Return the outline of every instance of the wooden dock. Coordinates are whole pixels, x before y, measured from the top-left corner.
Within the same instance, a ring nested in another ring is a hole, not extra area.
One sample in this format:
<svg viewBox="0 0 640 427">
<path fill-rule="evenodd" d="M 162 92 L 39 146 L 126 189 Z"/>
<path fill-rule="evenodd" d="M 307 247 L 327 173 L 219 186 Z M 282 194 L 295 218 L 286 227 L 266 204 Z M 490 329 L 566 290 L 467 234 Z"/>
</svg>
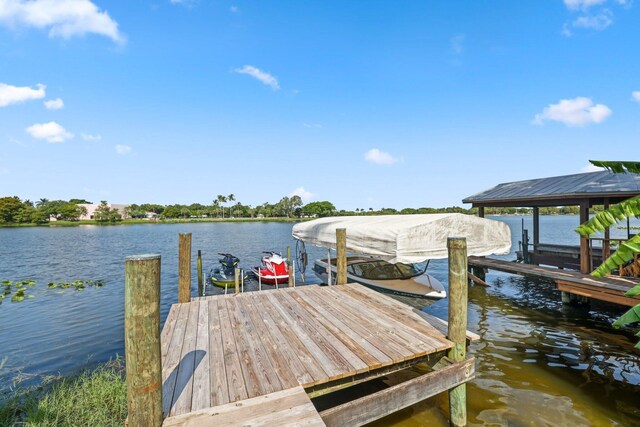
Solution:
<svg viewBox="0 0 640 427">
<path fill-rule="evenodd" d="M 614 276 L 609 276 L 602 278 L 597 278 L 580 272 L 513 262 L 481 257 L 471 256 L 467 259 L 469 267 L 476 267 L 492 269 L 509 273 L 551 280 L 555 282 L 558 290 L 581 296 L 627 306 L 634 306 L 640 303 L 640 297 L 625 297 L 624 293 L 636 285 L 640 279 Z"/>
<path fill-rule="evenodd" d="M 446 324 L 381 294 L 357 284 L 339 286 L 310 286 L 198 298 L 191 302 L 172 305 L 161 335 L 162 387 L 164 425 L 224 425 L 247 424 L 284 425 L 291 419 L 298 425 L 361 425 L 470 380 L 474 375 L 473 359 L 449 364 L 444 356 L 453 345 L 443 334 Z M 388 408 L 376 400 L 338 406 L 318 415 L 309 398 L 385 375 L 425 361 L 440 368 L 408 382 L 385 398 Z"/>
</svg>

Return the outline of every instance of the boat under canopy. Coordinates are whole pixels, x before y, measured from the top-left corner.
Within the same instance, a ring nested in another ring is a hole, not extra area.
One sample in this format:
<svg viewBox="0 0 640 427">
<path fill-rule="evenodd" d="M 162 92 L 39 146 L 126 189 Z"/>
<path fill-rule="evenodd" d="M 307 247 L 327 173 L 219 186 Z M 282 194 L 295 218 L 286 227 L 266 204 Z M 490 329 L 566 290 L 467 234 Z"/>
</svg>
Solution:
<svg viewBox="0 0 640 427">
<path fill-rule="evenodd" d="M 447 237 L 466 237 L 468 255 L 484 256 L 494 254 L 508 254 L 511 247 L 511 235 L 509 227 L 503 222 L 462 214 L 452 213 L 447 214 L 394 215 L 374 216 L 326 217 L 294 225 L 292 232 L 293 237 L 313 245 L 332 249 L 336 249 L 336 229 L 344 228 L 347 232 L 346 248 L 348 252 L 355 254 L 363 254 L 382 259 L 391 263 L 418 263 L 433 259 L 443 259 L 448 257 Z"/>
</svg>

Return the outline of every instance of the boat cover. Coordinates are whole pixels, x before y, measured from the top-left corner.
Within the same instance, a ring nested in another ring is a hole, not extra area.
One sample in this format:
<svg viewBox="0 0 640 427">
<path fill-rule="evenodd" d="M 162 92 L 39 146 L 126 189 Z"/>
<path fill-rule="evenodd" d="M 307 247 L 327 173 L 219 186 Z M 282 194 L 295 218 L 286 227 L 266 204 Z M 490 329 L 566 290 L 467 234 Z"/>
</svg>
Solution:
<svg viewBox="0 0 640 427">
<path fill-rule="evenodd" d="M 316 246 L 336 249 L 336 229 L 345 228 L 347 236 L 347 251 L 356 254 L 365 254 L 394 263 L 417 263 L 432 259 L 443 259 L 448 257 L 447 237 L 466 237 L 468 255 L 484 256 L 494 254 L 508 254 L 511 247 L 511 236 L 510 229 L 505 223 L 469 215 L 453 213 L 443 214 L 331 217 L 322 218 L 294 225 L 292 233 L 293 237 Z"/>
</svg>

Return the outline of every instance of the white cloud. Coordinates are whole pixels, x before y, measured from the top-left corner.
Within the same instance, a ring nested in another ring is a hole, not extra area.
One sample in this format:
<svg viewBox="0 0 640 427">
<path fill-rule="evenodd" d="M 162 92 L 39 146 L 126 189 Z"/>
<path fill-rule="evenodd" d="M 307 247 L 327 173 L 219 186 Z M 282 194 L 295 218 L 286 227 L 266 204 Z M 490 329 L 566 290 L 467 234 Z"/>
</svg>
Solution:
<svg viewBox="0 0 640 427">
<path fill-rule="evenodd" d="M 102 11 L 93 3 L 89 0 L 0 0 L 0 25 L 4 25 L 10 28 L 33 27 L 40 29 L 48 29 L 49 37 L 60 37 L 65 39 L 90 33 L 106 36 L 116 42 L 121 43 L 125 41 L 125 37 L 119 32 L 117 22 L 112 19 L 106 11 Z"/>
<path fill-rule="evenodd" d="M 635 102 L 640 102 L 640 91 L 633 91 L 631 97 L 632 95 L 632 100 L 637 101 Z"/>
<path fill-rule="evenodd" d="M 274 90 L 279 90 L 280 88 L 279 84 L 276 78 L 270 74 L 250 65 L 246 65 L 240 68 L 234 70 L 236 73 L 248 75 L 258 80 L 264 84 L 271 87 Z"/>
<path fill-rule="evenodd" d="M 292 191 L 289 195 L 289 197 L 296 195 L 300 196 L 303 201 L 306 202 L 310 200 L 314 197 L 314 194 L 306 190 L 305 189 L 305 188 L 301 186 Z"/>
<path fill-rule="evenodd" d="M 40 124 L 35 124 L 27 128 L 26 127 L 26 132 L 30 134 L 33 138 L 39 139 L 43 139 L 51 143 L 60 143 L 75 136 L 63 127 L 55 122 L 51 121 L 51 122 Z"/>
<path fill-rule="evenodd" d="M 386 165 L 390 165 L 395 163 L 399 160 L 391 155 L 391 154 L 380 150 L 376 148 L 372 148 L 364 154 L 364 159 L 372 163 Z"/>
<path fill-rule="evenodd" d="M 100 135 L 96 135 L 84 133 L 81 133 L 81 138 L 85 141 L 96 142 L 101 140 L 102 138 L 102 136 Z"/>
<path fill-rule="evenodd" d="M 563 0 L 566 7 L 571 10 L 586 10 L 593 6 L 599 5 L 606 2 L 606 0 Z"/>
<path fill-rule="evenodd" d="M 35 89 L 28 87 L 20 87 L 9 85 L 4 83 L 0 83 L 0 107 L 4 107 L 13 104 L 25 102 L 31 100 L 44 98 L 46 94 L 46 86 L 41 84 L 37 84 Z M 0 17 L 2 4 L 0 0 Z"/>
<path fill-rule="evenodd" d="M 231 7 L 230 5 L 229 11 L 232 13 L 237 13 L 239 12 L 239 8 L 237 6 L 233 5 Z"/>
<path fill-rule="evenodd" d="M 463 53 L 464 49 L 464 42 L 466 37 L 465 34 L 458 34 L 456 35 L 450 39 L 450 48 L 453 53 L 457 55 L 459 55 Z"/>
<path fill-rule="evenodd" d="M 58 110 L 63 108 L 64 107 L 64 103 L 62 99 L 60 98 L 56 98 L 58 99 L 44 101 L 43 103 L 46 109 L 53 110 Z"/>
<path fill-rule="evenodd" d="M 594 16 L 582 16 L 577 18 L 571 25 L 575 28 L 583 28 L 596 30 L 601 31 L 605 29 L 610 26 L 613 22 L 612 15 L 608 10 L 601 13 Z"/>
<path fill-rule="evenodd" d="M 305 128 L 322 129 L 323 127 L 323 125 L 319 123 L 303 123 L 303 125 Z"/>
<path fill-rule="evenodd" d="M 551 104 L 543 109 L 541 113 L 535 115 L 532 124 L 541 125 L 546 121 L 554 121 L 562 123 L 568 126 L 583 126 L 592 123 L 601 123 L 612 114 L 612 110 L 604 104 L 594 104 L 590 98 L 582 97 L 577 97 L 574 99 L 565 99 L 561 100 L 556 104 Z"/>
<path fill-rule="evenodd" d="M 127 154 L 132 151 L 132 147 L 125 145 L 117 145 L 116 144 L 115 149 L 118 154 L 123 154 L 121 155 Z"/>
<path fill-rule="evenodd" d="M 606 170 L 603 168 L 599 167 L 592 164 L 585 165 L 587 166 L 582 167 L 580 171 L 584 173 L 592 172 L 596 172 Z"/>
</svg>

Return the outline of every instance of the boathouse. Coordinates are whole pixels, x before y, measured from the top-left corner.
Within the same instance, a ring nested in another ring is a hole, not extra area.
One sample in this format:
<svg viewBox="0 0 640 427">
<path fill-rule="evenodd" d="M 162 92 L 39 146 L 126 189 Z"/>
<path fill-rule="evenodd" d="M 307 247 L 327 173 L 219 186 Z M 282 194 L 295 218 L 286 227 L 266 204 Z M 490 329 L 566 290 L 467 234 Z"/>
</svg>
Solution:
<svg viewBox="0 0 640 427">
<path fill-rule="evenodd" d="M 462 203 L 471 203 L 473 207 L 478 208 L 479 216 L 484 217 L 485 208 L 498 207 L 522 207 L 533 208 L 533 243 L 529 245 L 523 241 L 523 251 L 528 252 L 528 261 L 533 264 L 541 264 L 573 269 L 588 273 L 610 255 L 611 238 L 607 229 L 602 238 L 593 238 L 581 237 L 579 246 L 571 246 L 540 242 L 539 212 L 542 207 L 579 206 L 579 221 L 575 227 L 589 219 L 589 208 L 600 205 L 606 208 L 629 198 L 640 195 L 640 175 L 632 174 L 620 174 L 607 171 L 595 172 L 511 182 L 499 184 L 494 187 L 463 199 Z"/>
</svg>

